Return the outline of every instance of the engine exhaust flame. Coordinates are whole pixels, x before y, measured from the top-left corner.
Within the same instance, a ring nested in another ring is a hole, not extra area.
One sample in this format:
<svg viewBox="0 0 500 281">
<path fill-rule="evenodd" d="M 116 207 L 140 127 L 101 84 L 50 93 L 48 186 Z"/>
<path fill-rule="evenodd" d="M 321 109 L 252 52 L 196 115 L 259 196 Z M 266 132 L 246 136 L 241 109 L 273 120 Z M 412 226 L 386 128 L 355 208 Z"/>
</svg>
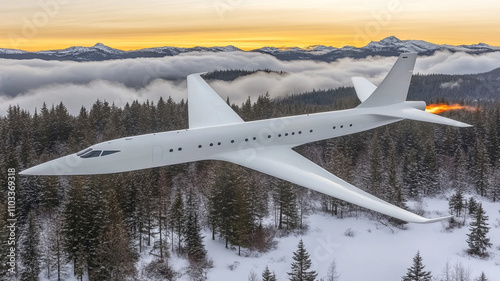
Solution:
<svg viewBox="0 0 500 281">
<path fill-rule="evenodd" d="M 440 103 L 442 104 L 431 104 L 427 105 L 425 111 L 428 112 L 436 114 L 452 110 L 463 110 L 474 111 L 478 109 L 476 107 L 460 105 L 461 104 L 451 104 L 453 105 L 446 104 Z"/>
</svg>

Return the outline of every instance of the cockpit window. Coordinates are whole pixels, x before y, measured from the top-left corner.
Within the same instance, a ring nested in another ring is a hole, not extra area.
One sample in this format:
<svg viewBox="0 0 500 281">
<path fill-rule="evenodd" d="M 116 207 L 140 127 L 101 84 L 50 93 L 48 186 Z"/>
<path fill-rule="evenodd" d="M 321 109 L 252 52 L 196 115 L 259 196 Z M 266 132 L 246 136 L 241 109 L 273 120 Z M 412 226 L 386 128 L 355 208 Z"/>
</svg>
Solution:
<svg viewBox="0 0 500 281">
<path fill-rule="evenodd" d="M 91 149 L 93 148 L 87 148 L 81 151 L 76 154 L 77 156 L 81 156 L 93 150 Z"/>
<path fill-rule="evenodd" d="M 102 152 L 101 156 L 105 156 L 119 152 L 121 151 L 119 150 L 106 150 Z"/>
<path fill-rule="evenodd" d="M 82 150 L 82 151 L 77 153 L 77 156 L 79 156 L 82 158 L 92 158 L 101 156 L 105 156 L 110 155 L 121 151 L 119 150 L 103 150 L 105 151 L 99 150 L 94 150 L 90 148 L 86 148 L 88 149 Z"/>
<path fill-rule="evenodd" d="M 99 157 L 101 153 L 101 150 L 93 150 L 79 157 L 84 158 L 88 158 Z"/>
</svg>

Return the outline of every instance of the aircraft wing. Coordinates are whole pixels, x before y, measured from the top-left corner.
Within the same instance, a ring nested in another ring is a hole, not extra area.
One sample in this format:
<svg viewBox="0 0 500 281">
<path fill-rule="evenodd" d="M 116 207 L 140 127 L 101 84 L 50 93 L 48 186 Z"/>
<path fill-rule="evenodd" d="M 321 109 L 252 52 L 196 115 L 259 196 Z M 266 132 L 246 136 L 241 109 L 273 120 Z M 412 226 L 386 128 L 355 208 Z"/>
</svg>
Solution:
<svg viewBox="0 0 500 281">
<path fill-rule="evenodd" d="M 238 114 L 207 84 L 199 74 L 192 74 L 187 77 L 188 93 L 188 104 L 189 128 L 197 128 L 206 127 L 229 124 L 240 123 L 244 122 Z"/>
<path fill-rule="evenodd" d="M 378 212 L 404 221 L 418 223 L 430 223 L 447 219 L 451 216 L 441 218 L 429 219 L 420 216 L 386 202 L 350 184 L 339 178 L 287 147 L 268 147 L 261 149 L 259 148 L 225 153 L 218 155 L 216 159 L 234 163 L 291 182 L 334 197 Z"/>
</svg>

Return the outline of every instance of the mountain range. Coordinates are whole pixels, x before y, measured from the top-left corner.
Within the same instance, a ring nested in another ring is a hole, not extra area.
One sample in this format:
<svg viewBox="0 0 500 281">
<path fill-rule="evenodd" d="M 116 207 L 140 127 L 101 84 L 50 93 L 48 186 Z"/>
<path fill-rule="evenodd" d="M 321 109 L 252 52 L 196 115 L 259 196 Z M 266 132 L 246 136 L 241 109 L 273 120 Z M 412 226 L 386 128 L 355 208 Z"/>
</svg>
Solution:
<svg viewBox="0 0 500 281">
<path fill-rule="evenodd" d="M 249 51 L 247 52 L 257 52 L 271 55 L 281 60 L 312 60 L 330 62 L 338 59 L 347 57 L 356 58 L 362 58 L 375 55 L 382 56 L 396 56 L 404 52 L 416 52 L 420 55 L 431 55 L 437 51 L 462 52 L 477 54 L 500 51 L 500 47 L 493 46 L 483 43 L 468 45 L 461 45 L 457 46 L 449 45 L 441 45 L 419 40 L 401 40 L 393 36 L 391 36 L 378 41 L 373 41 L 362 47 L 345 46 L 341 48 L 321 45 L 316 45 L 305 48 L 296 47 L 283 49 L 284 48 L 266 47 Z M 59 50 L 52 50 L 32 52 L 14 49 L 4 49 L 0 48 L 0 58 L 15 59 L 32 59 L 55 60 L 84 61 L 95 61 L 147 57 L 161 57 L 178 55 L 183 53 L 196 52 L 226 52 L 243 51 L 233 46 L 217 47 L 197 47 L 191 48 L 167 47 L 160 47 L 126 51 L 112 48 L 101 43 L 98 43 L 91 47 L 83 47 L 77 46 Z"/>
</svg>

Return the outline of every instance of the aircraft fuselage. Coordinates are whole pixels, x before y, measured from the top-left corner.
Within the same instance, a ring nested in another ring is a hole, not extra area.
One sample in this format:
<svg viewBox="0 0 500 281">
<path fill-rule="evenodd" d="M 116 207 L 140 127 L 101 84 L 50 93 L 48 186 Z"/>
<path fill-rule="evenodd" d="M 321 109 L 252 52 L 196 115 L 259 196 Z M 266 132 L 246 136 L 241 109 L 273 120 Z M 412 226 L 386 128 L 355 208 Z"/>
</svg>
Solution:
<svg viewBox="0 0 500 281">
<path fill-rule="evenodd" d="M 371 129 L 401 120 L 402 119 L 370 114 L 368 109 L 351 109 L 270 119 L 209 127 L 179 130 L 128 137 L 107 141 L 91 146 L 92 151 L 79 155 L 73 154 L 50 161 L 38 167 L 37 174 L 86 174 L 97 174 L 121 172 L 203 160 L 209 160 L 216 159 L 215 155 L 226 152 L 237 151 L 243 156 L 250 158 L 260 149 L 274 145 L 293 147 L 307 143 L 351 134 Z M 104 155 L 103 151 L 112 153 Z"/>
</svg>

